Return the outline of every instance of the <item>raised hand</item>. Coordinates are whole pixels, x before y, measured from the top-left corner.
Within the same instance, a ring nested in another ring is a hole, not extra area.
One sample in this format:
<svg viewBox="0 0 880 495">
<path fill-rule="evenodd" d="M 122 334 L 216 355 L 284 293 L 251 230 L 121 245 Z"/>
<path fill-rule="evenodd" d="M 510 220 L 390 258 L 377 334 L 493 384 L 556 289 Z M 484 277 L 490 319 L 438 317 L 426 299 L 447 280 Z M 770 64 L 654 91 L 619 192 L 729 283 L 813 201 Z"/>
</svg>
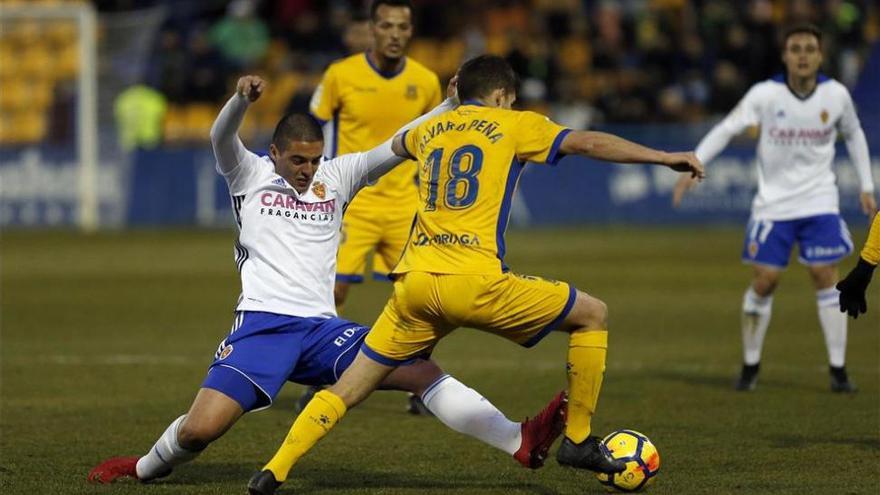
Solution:
<svg viewBox="0 0 880 495">
<path fill-rule="evenodd" d="M 250 102 L 254 102 L 259 99 L 266 86 L 266 82 L 261 77 L 254 75 L 247 75 L 240 77 L 237 83 L 236 92 L 241 95 L 246 97 Z"/>
</svg>

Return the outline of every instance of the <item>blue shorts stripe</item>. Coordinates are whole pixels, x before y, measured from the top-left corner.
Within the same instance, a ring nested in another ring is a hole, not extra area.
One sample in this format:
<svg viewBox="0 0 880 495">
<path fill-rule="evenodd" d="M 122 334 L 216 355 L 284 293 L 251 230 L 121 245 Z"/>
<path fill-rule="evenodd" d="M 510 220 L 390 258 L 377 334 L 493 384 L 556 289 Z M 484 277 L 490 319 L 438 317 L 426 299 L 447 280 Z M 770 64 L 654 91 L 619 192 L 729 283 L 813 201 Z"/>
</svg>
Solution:
<svg viewBox="0 0 880 495">
<path fill-rule="evenodd" d="M 390 274 L 386 273 L 377 272 L 373 272 L 372 277 L 374 281 L 388 282 L 392 280 L 390 276 Z"/>
<path fill-rule="evenodd" d="M 570 312 L 576 300 L 577 290 L 569 283 L 569 297 L 563 309 L 559 315 L 538 333 L 521 345 L 524 347 L 529 348 L 534 346 L 544 338 L 547 334 L 556 329 Z"/>
<path fill-rule="evenodd" d="M 372 349 L 364 342 L 361 347 L 361 350 L 366 356 L 382 365 L 396 367 L 407 363 L 413 360 L 415 358 L 407 358 L 399 360 L 392 359 L 385 356 Z"/>
<path fill-rule="evenodd" d="M 342 282 L 358 284 L 364 282 L 364 278 L 362 275 L 354 274 L 345 274 L 337 273 L 335 278 L 337 282 Z"/>
<path fill-rule="evenodd" d="M 211 367 L 201 387 L 212 389 L 222 393 L 236 401 L 246 413 L 261 407 L 267 407 L 272 404 L 272 398 L 256 385 L 251 379 L 235 368 L 221 364 Z"/>
</svg>

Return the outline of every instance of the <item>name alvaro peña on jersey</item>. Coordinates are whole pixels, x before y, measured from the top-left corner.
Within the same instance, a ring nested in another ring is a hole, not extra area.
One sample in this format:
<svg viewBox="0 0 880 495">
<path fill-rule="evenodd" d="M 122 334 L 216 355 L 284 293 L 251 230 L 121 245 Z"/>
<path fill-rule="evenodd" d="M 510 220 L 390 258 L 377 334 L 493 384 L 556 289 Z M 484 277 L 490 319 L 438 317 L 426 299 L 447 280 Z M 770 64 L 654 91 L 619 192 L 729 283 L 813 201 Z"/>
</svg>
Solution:
<svg viewBox="0 0 880 495">
<path fill-rule="evenodd" d="M 308 202 L 302 201 L 289 194 L 274 192 L 264 192 L 260 197 L 260 202 L 262 206 L 260 209 L 260 215 L 275 216 L 321 222 L 333 220 L 337 207 L 335 198 L 319 202 Z"/>
</svg>

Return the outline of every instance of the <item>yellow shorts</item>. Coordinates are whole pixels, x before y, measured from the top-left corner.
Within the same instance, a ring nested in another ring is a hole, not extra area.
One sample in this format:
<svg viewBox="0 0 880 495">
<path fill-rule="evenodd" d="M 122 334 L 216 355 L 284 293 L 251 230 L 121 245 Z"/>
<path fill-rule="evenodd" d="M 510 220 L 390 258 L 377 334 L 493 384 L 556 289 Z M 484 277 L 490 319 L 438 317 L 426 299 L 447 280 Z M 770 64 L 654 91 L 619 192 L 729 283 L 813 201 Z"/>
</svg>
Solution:
<svg viewBox="0 0 880 495">
<path fill-rule="evenodd" d="M 409 272 L 400 276 L 394 283 L 394 292 L 379 318 L 366 337 L 363 351 L 375 361 L 388 365 L 396 365 L 418 356 L 429 354 L 438 341 L 457 327 L 464 326 L 496 334 L 526 347 L 532 347 L 563 321 L 575 302 L 576 290 L 567 283 L 508 273 L 488 275 L 452 275 L 421 272 Z"/>
<path fill-rule="evenodd" d="M 354 204 L 347 209 L 343 218 L 342 234 L 337 256 L 337 281 L 352 283 L 362 283 L 368 259 L 374 252 L 373 265 L 374 278 L 384 280 L 398 262 L 408 240 L 416 209 L 400 208 L 385 208 L 362 202 Z"/>
</svg>

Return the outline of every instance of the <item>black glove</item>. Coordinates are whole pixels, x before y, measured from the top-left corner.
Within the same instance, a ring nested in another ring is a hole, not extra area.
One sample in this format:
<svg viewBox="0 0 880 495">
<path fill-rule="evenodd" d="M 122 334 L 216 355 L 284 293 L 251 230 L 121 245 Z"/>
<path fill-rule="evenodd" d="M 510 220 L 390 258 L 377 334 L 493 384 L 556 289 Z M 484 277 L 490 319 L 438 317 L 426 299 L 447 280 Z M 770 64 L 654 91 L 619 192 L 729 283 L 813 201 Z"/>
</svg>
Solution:
<svg viewBox="0 0 880 495">
<path fill-rule="evenodd" d="M 840 311 L 848 313 L 850 317 L 857 318 L 859 314 L 867 312 L 867 304 L 865 295 L 866 289 L 871 280 L 875 266 L 860 258 L 857 264 L 836 286 L 840 293 L 839 299 Z"/>
</svg>

